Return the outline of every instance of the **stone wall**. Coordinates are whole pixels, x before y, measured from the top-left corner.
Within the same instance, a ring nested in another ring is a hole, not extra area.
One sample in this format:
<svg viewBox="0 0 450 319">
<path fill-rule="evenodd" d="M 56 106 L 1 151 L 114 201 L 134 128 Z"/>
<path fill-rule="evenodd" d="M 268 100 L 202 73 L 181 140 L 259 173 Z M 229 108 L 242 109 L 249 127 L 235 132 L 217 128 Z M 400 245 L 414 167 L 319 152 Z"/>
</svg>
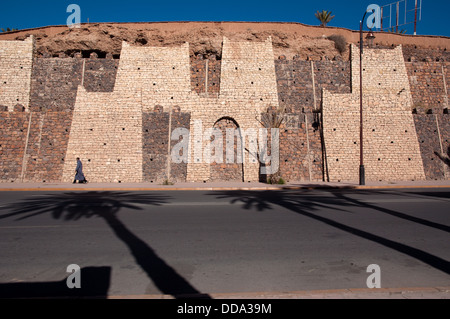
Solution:
<svg viewBox="0 0 450 319">
<path fill-rule="evenodd" d="M 26 144 L 30 117 L 30 113 L 26 113 L 21 110 L 17 110 L 13 112 L 2 110 L 0 113 L 0 125 L 1 129 L 0 138 L 0 182 L 9 182 L 22 181 L 22 166 L 24 159 L 25 146 Z"/>
<path fill-rule="evenodd" d="M 7 107 L 9 111 L 13 111 L 14 107 L 17 105 L 27 110 L 29 106 L 30 94 L 31 76 L 35 38 L 31 36 L 24 41 L 0 41 L 0 107 Z"/>
<path fill-rule="evenodd" d="M 407 62 L 406 65 L 408 73 L 411 90 L 413 101 L 413 108 L 418 109 L 422 111 L 434 110 L 442 114 L 443 109 L 448 107 L 448 101 L 449 97 L 447 88 L 447 84 L 450 75 L 446 71 L 448 68 L 449 62 Z"/>
<path fill-rule="evenodd" d="M 424 168 L 426 179 L 433 180 L 448 179 L 450 176 L 448 166 L 436 156 L 435 152 L 447 154 L 448 147 L 450 146 L 450 119 L 448 114 L 413 114 L 414 120 Z"/>
<path fill-rule="evenodd" d="M 409 82 L 400 46 L 392 50 L 366 49 L 363 58 L 363 117 L 364 131 L 363 150 L 367 181 L 412 180 L 420 180 L 425 178 L 422 160 L 411 110 L 412 100 Z M 359 171 L 360 140 L 359 135 L 359 50 L 352 45 L 352 94 L 334 94 L 324 90 L 323 95 L 323 128 L 325 141 L 327 165 L 331 181 L 358 181 Z"/>
<path fill-rule="evenodd" d="M 98 59 L 94 54 L 89 58 L 33 58 L 33 38 L 23 41 L 0 41 L 0 122 L 2 129 L 0 137 L 0 181 L 72 182 L 77 156 L 82 159 L 87 179 L 93 182 L 139 182 L 240 180 L 245 181 L 260 180 L 258 159 L 246 149 L 244 163 L 210 164 L 201 152 L 211 141 L 203 135 L 205 129 L 215 127 L 225 130 L 229 124 L 245 133 L 261 127 L 259 116 L 269 108 L 285 107 L 285 121 L 280 129 L 280 174 L 286 181 L 357 181 L 359 162 L 359 50 L 352 46 L 352 62 L 338 61 L 303 61 L 282 56 L 275 58 L 270 38 L 260 42 L 231 41 L 224 37 L 220 60 L 214 56 L 189 56 L 189 44 L 170 47 L 134 47 L 124 42 L 120 60 Z M 404 62 L 406 51 L 400 47 L 392 49 L 366 49 L 364 61 L 364 156 L 367 180 L 449 179 L 448 169 L 434 152 L 445 153 L 449 145 L 448 96 L 447 84 L 450 79 L 448 62 L 414 59 L 411 50 L 407 51 L 411 62 Z M 176 128 L 189 129 L 189 161 L 176 164 L 169 157 L 177 141 L 171 141 L 169 134 Z M 245 146 L 249 146 L 254 137 L 244 135 Z"/>
<path fill-rule="evenodd" d="M 202 94 L 208 94 L 217 95 L 220 90 L 221 60 L 217 60 L 216 56 L 212 56 L 208 58 L 207 59 L 200 55 L 191 57 L 191 82 L 192 90 L 197 93 Z"/>
<path fill-rule="evenodd" d="M 286 182 L 297 181 L 321 181 L 325 178 L 324 174 L 322 148 L 322 140 L 320 132 L 320 113 L 304 113 L 302 114 L 288 114 L 287 119 L 280 131 L 280 169 L 281 175 Z"/>
</svg>

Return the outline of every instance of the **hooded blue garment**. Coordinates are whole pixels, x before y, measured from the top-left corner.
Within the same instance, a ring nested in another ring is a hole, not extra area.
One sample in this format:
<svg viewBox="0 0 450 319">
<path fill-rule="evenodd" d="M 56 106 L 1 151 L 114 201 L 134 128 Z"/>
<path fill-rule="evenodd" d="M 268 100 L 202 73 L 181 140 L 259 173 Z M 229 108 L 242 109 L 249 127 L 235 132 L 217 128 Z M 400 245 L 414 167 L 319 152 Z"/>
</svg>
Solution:
<svg viewBox="0 0 450 319">
<path fill-rule="evenodd" d="M 82 162 L 79 160 L 77 160 L 76 174 L 75 179 L 76 180 L 80 181 L 84 181 L 85 179 L 82 169 Z"/>
</svg>

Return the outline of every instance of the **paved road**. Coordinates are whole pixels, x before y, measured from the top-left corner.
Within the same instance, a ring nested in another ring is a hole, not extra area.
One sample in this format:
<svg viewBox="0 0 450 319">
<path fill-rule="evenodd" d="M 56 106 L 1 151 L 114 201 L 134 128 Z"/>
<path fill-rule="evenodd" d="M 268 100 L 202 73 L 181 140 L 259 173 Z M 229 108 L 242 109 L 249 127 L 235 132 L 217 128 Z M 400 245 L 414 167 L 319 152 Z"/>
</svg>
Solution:
<svg viewBox="0 0 450 319">
<path fill-rule="evenodd" d="M 381 270 L 381 286 L 385 288 L 450 286 L 450 189 L 380 190 L 309 190 L 287 191 L 189 191 L 143 192 L 98 191 L 86 192 L 0 192 L 0 294 L 40 295 L 60 293 L 61 285 L 70 274 L 65 270 L 69 264 L 76 264 L 81 267 L 82 289 L 114 296 L 137 295 L 219 294 L 257 292 L 279 292 L 330 289 L 367 288 L 368 264 L 378 264 Z"/>
</svg>

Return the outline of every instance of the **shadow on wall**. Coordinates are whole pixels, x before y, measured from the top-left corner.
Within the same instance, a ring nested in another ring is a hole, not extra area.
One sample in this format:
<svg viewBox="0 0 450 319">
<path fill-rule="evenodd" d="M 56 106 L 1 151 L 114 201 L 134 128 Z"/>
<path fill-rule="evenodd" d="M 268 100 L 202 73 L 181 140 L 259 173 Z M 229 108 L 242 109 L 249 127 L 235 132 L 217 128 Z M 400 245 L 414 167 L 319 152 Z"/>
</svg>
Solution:
<svg viewBox="0 0 450 319">
<path fill-rule="evenodd" d="M 18 216 L 17 221 L 26 219 L 43 214 L 50 214 L 53 218 L 68 221 L 74 221 L 84 218 L 93 218 L 98 217 L 103 218 L 119 239 L 127 246 L 137 263 L 162 293 L 177 298 L 186 298 L 191 296 L 197 298 L 210 298 L 207 294 L 202 294 L 162 259 L 156 253 L 150 246 L 130 231 L 116 216 L 122 208 L 140 210 L 139 204 L 158 206 L 166 202 L 168 198 L 162 195 L 148 194 L 132 194 L 124 192 L 101 192 L 94 191 L 79 193 L 74 192 L 30 198 L 1 208 L 12 212 L 0 215 L 0 219 Z M 45 289 L 49 294 L 61 293 L 65 296 L 73 296 L 61 289 L 61 282 L 40 284 L 25 283 L 15 286 L 7 286 L 11 284 L 0 285 L 0 289 L 14 288 L 19 296 L 21 291 L 24 297 L 38 289 Z M 105 270 L 100 269 L 95 272 L 103 272 L 101 286 L 103 290 L 109 286 L 106 281 Z M 86 292 L 90 297 L 93 292 L 104 292 L 95 290 Z M 93 274 L 92 269 L 88 273 Z M 106 296 L 106 290 L 102 295 Z"/>
<path fill-rule="evenodd" d="M 439 152 L 434 152 L 436 156 L 448 166 L 450 167 L 450 145 L 447 149 L 447 156 L 446 156 L 442 154 L 437 153 Z"/>
</svg>

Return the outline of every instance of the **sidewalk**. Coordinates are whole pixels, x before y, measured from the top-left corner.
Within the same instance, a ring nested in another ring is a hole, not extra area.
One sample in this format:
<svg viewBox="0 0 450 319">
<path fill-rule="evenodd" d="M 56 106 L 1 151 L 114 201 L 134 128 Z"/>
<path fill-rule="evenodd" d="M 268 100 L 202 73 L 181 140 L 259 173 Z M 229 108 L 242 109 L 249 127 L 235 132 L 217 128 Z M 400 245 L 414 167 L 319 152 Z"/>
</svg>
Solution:
<svg viewBox="0 0 450 319">
<path fill-rule="evenodd" d="M 62 182 L 56 183 L 0 183 L 0 191 L 95 191 L 101 190 L 106 191 L 122 190 L 120 191 L 149 191 L 172 190 L 270 190 L 275 190 L 290 189 L 294 190 L 305 189 L 372 189 L 419 188 L 450 188 L 450 180 L 440 180 L 438 181 L 409 181 L 387 182 L 367 182 L 365 186 L 361 186 L 357 183 L 345 182 L 290 182 L 284 185 L 276 185 L 254 182 L 210 182 L 206 183 L 194 182 L 189 182 L 177 183 L 173 185 L 164 185 L 156 183 L 98 183 L 78 184 L 66 183 Z"/>
</svg>

